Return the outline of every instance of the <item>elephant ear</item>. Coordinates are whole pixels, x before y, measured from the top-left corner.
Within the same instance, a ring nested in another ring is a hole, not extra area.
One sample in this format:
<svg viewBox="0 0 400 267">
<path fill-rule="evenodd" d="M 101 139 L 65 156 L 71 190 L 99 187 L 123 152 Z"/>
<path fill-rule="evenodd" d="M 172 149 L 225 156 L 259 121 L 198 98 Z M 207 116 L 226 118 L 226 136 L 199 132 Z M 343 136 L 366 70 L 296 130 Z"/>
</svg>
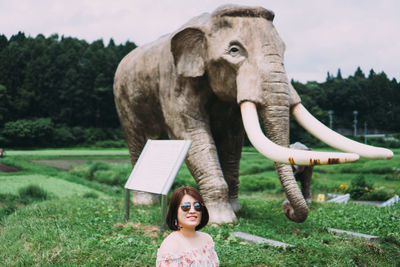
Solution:
<svg viewBox="0 0 400 267">
<path fill-rule="evenodd" d="M 199 77 L 203 75 L 205 71 L 204 57 L 206 48 L 205 41 L 205 35 L 203 31 L 197 28 L 186 28 L 174 35 L 171 40 L 171 51 L 173 55 L 174 59 L 174 63 L 177 70 L 178 75 L 185 77 Z"/>
</svg>

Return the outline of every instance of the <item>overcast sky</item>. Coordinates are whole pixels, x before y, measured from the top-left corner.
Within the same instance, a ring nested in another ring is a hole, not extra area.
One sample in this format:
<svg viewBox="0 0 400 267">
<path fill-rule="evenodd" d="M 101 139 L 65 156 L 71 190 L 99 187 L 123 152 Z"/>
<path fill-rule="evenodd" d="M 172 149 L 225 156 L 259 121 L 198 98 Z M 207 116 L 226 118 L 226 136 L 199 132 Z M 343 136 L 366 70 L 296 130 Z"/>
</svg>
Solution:
<svg viewBox="0 0 400 267">
<path fill-rule="evenodd" d="M 391 78 L 400 79 L 400 1 L 396 0 L 288 0 L 250 0 L 246 1 L 202 0 L 66 0 L 0 0 L 0 34 L 5 34 L 8 38 L 19 31 L 33 37 L 40 33 L 47 37 L 54 33 L 86 40 L 91 42 L 102 38 L 107 46 L 111 37 L 117 44 L 132 40 L 139 46 L 156 39 L 160 36 L 175 30 L 191 18 L 205 12 L 211 12 L 220 5 L 230 3 L 261 6 L 273 10 L 275 14 L 274 24 L 287 46 L 285 63 L 289 78 L 304 82 L 312 80 L 323 82 L 328 71 L 335 75 L 340 67 L 343 76 L 353 75 L 359 65 L 367 76 L 371 67 L 378 73 L 383 71 Z"/>
</svg>

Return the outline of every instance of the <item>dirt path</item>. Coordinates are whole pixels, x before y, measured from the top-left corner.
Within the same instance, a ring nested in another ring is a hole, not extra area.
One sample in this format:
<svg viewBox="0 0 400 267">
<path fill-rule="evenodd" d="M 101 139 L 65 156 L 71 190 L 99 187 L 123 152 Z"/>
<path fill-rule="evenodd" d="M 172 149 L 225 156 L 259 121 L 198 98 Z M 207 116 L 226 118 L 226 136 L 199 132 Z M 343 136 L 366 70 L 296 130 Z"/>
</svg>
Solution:
<svg viewBox="0 0 400 267">
<path fill-rule="evenodd" d="M 11 166 L 4 164 L 0 162 L 0 172 L 17 172 L 21 171 L 21 169 Z"/>
<path fill-rule="evenodd" d="M 112 163 L 128 163 L 131 161 L 128 159 L 107 159 L 95 160 L 75 159 L 59 159 L 55 160 L 29 160 L 29 163 L 30 162 L 47 166 L 62 170 L 67 170 L 71 169 L 72 166 L 81 165 L 82 165 L 89 161 L 102 161 Z"/>
<path fill-rule="evenodd" d="M 29 163 L 30 162 L 47 166 L 62 170 L 68 170 L 72 167 L 77 165 L 81 165 L 85 164 L 89 160 L 81 159 L 58 159 L 56 160 L 29 160 Z M 21 169 L 11 166 L 4 164 L 0 162 L 0 172 L 17 172 L 21 171 Z M 102 161 L 112 163 L 128 163 L 131 161 L 128 159 L 103 159 L 99 160 L 91 160 L 92 161 Z"/>
</svg>

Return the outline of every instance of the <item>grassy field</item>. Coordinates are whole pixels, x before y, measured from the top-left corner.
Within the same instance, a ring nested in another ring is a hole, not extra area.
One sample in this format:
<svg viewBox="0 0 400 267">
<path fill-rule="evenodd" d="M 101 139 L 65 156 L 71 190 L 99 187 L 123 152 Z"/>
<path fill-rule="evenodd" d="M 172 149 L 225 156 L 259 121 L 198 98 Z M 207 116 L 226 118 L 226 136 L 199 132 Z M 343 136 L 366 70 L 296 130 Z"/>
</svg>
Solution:
<svg viewBox="0 0 400 267">
<path fill-rule="evenodd" d="M 7 157 L 0 162 L 22 168 L 22 173 L 0 173 L 0 209 L 6 207 L 8 201 L 1 199 L 2 194 L 18 195 L 20 188 L 29 184 L 36 184 L 49 193 L 49 199 L 42 201 L 35 201 L 29 204 L 19 204 L 15 211 L 0 218 L 0 266 L 154 266 L 157 250 L 163 239 L 158 230 L 160 223 L 160 206 L 131 206 L 131 219 L 128 224 L 123 221 L 124 206 L 122 185 L 131 171 L 130 163 L 109 163 L 104 160 L 128 158 L 127 150 L 53 149 L 33 151 L 7 151 Z M 307 221 L 298 225 L 285 218 L 281 205 L 283 199 L 282 190 L 272 163 L 250 149 L 245 149 L 242 157 L 240 175 L 240 193 L 239 200 L 242 206 L 236 225 L 208 226 L 203 230 L 213 236 L 222 266 L 397 266 L 400 261 L 400 205 L 384 208 L 355 204 L 337 204 L 315 201 L 309 206 L 310 212 Z M 399 150 L 395 150 L 395 157 L 389 161 L 360 160 L 356 163 L 337 166 L 317 166 L 314 171 L 312 191 L 314 195 L 331 192 L 339 188 L 341 184 L 351 185 L 351 180 L 360 175 L 379 189 L 392 194 L 400 194 L 399 169 L 400 163 Z M 230 236 L 233 231 L 240 231 L 295 245 L 294 249 L 284 250 L 265 246 L 248 244 Z M 34 159 L 63 159 L 88 159 L 87 163 L 65 171 L 28 162 Z M 375 243 L 332 234 L 327 231 L 329 227 L 380 236 L 380 242 Z M 195 184 L 187 169 L 184 165 L 178 174 L 174 187 L 184 184 Z"/>
<path fill-rule="evenodd" d="M 63 198 L 77 196 L 81 196 L 88 192 L 92 192 L 97 194 L 101 196 L 106 196 L 100 191 L 91 189 L 85 186 L 70 182 L 54 177 L 43 175 L 9 175 L 5 176 L 0 176 L 0 194 L 3 193 L 17 194 L 19 189 L 27 185 L 32 184 L 37 185 L 42 188 L 46 191 L 50 193 L 50 195 L 54 197 Z"/>
</svg>

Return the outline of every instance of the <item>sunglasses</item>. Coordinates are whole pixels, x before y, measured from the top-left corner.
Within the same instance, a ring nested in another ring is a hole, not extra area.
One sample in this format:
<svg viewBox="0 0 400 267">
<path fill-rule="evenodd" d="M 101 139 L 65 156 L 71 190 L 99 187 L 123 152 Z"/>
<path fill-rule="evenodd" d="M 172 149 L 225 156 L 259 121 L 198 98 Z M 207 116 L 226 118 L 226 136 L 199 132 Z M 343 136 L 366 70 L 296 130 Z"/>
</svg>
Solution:
<svg viewBox="0 0 400 267">
<path fill-rule="evenodd" d="M 182 203 L 180 207 L 181 207 L 182 211 L 187 212 L 191 209 L 191 203 L 189 202 L 185 202 L 183 203 Z M 196 202 L 194 203 L 193 204 L 194 210 L 199 212 L 202 211 L 202 204 L 200 202 Z"/>
</svg>

